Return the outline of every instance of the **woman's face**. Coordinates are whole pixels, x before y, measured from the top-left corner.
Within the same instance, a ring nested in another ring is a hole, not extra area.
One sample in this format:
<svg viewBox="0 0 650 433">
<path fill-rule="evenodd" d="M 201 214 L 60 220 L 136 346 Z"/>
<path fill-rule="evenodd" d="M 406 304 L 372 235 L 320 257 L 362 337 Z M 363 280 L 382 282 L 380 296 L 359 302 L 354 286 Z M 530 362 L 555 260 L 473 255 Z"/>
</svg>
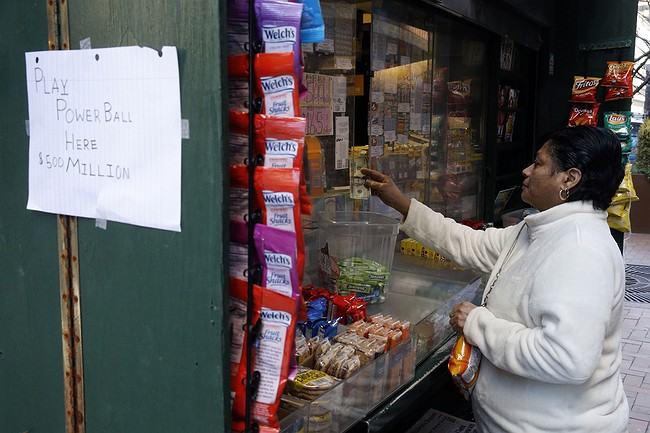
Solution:
<svg viewBox="0 0 650 433">
<path fill-rule="evenodd" d="M 552 158 L 548 150 L 548 143 L 547 141 L 537 153 L 534 162 L 529 166 L 524 169 L 522 173 L 524 177 L 521 196 L 522 200 L 540 211 L 543 211 L 563 202 L 560 198 L 559 194 L 564 185 L 567 173 L 563 172 L 554 173 L 554 166 Z"/>
</svg>

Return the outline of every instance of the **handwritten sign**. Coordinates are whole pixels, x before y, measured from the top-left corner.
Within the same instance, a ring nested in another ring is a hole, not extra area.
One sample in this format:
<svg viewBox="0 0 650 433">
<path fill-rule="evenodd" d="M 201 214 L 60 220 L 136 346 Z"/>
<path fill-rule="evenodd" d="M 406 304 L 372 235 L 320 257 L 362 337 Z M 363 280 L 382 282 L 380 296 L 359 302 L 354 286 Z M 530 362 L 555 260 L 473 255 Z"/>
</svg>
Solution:
<svg viewBox="0 0 650 433">
<path fill-rule="evenodd" d="M 31 52 L 25 54 L 30 126 L 28 209 L 52 213 L 102 219 L 180 232 L 181 124 L 178 61 L 175 47 L 164 47 L 160 55 L 156 50 L 140 47 L 121 47 L 102 49 Z"/>
<path fill-rule="evenodd" d="M 304 73 L 303 81 L 308 90 L 307 93 L 300 103 L 301 115 L 306 118 L 306 135 L 325 136 L 333 135 L 333 123 L 332 119 L 333 107 L 333 100 L 332 87 L 333 77 L 327 75 L 308 73 Z"/>
</svg>

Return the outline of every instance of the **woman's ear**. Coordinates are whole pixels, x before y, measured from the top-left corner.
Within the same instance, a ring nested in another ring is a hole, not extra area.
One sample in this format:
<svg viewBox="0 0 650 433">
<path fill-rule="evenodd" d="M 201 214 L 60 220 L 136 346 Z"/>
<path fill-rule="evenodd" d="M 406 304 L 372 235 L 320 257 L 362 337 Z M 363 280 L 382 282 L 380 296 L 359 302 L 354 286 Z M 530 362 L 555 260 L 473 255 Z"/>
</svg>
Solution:
<svg viewBox="0 0 650 433">
<path fill-rule="evenodd" d="M 566 185 L 567 189 L 570 189 L 577 185 L 580 181 L 582 176 L 582 174 L 580 170 L 576 168 L 571 168 L 566 171 Z"/>
</svg>

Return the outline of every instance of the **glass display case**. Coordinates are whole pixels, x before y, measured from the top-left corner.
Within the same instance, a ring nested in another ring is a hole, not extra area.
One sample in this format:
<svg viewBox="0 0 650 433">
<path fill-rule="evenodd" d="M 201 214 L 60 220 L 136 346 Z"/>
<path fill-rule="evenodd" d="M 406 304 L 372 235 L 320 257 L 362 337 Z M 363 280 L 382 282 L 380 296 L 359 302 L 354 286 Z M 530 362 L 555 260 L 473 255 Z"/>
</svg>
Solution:
<svg viewBox="0 0 650 433">
<path fill-rule="evenodd" d="M 308 180 L 317 179 L 317 187 L 312 195 L 316 202 L 347 193 L 353 176 L 353 155 L 365 157 L 368 165 L 391 176 L 404 193 L 455 219 L 480 219 L 483 210 L 486 88 L 488 65 L 488 38 L 486 32 L 415 7 L 395 2 L 366 2 L 354 4 L 334 0 L 321 2 L 326 25 L 326 42 L 303 46 L 308 94 L 301 104 L 302 113 L 307 119 L 307 135 L 311 136 L 310 159 L 322 158 L 322 164 L 309 167 Z M 340 199 L 335 210 L 344 210 L 341 206 L 364 208 L 388 214 L 392 211 L 372 198 L 354 204 Z"/>
<path fill-rule="evenodd" d="M 488 38 L 486 32 L 450 18 L 437 16 L 430 11 L 394 1 L 353 3 L 336 0 L 321 1 L 327 38 L 321 43 L 303 45 L 307 94 L 301 103 L 301 113 L 307 120 L 307 142 L 306 174 L 313 214 L 302 218 L 306 253 L 305 284 L 320 283 L 318 269 L 323 247 L 319 242 L 319 212 L 368 211 L 399 219 L 401 215 L 375 198 L 355 189 L 355 177 L 360 166 L 368 166 L 390 175 L 404 193 L 457 220 L 481 218 L 483 211 L 487 92 L 488 70 Z M 481 275 L 458 267 L 447 261 L 400 253 L 400 242 L 404 236 L 399 234 L 384 301 L 368 305 L 368 314 L 383 313 L 411 323 L 411 338 L 382 355 L 314 400 L 289 403 L 282 412 L 281 432 L 344 432 L 385 403 L 420 374 L 419 368 L 434 359 L 436 364 L 446 361 L 454 334 L 447 322 L 452 305 L 461 300 L 478 301 L 483 288 Z"/>
<path fill-rule="evenodd" d="M 423 373 L 418 371 L 422 363 L 439 352 L 437 364 L 447 361 L 449 353 L 448 344 L 455 334 L 448 323 L 448 315 L 453 305 L 463 300 L 479 302 L 485 283 L 480 275 L 454 266 L 397 253 L 395 257 L 391 278 L 390 290 L 384 303 L 368 305 L 368 314 L 379 312 L 412 322 L 411 338 L 376 359 L 314 400 L 303 404 L 291 412 L 283 411 L 280 423 L 282 433 L 305 432 L 344 432 L 360 421 Z"/>
</svg>

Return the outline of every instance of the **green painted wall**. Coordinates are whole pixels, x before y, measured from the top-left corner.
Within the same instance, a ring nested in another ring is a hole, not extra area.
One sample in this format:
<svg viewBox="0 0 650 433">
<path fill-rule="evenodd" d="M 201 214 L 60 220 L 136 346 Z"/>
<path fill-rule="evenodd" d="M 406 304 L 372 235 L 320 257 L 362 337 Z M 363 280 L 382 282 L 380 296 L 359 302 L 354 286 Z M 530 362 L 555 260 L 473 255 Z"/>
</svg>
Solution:
<svg viewBox="0 0 650 433">
<path fill-rule="evenodd" d="M 178 47 L 182 117 L 189 120 L 190 138 L 182 142 L 182 233 L 177 233 L 109 222 L 106 231 L 95 227 L 95 220 L 79 218 L 78 227 L 85 394 L 86 433 L 171 432 L 225 432 L 229 423 L 229 404 L 227 307 L 227 234 L 224 189 L 227 174 L 224 147 L 225 140 L 224 59 L 225 1 L 73 1 L 69 3 L 70 47 L 77 50 L 81 39 L 90 38 L 93 48 L 139 45 L 158 49 L 166 45 Z M 28 141 L 24 124 L 28 116 L 25 78 L 24 51 L 47 50 L 47 23 L 45 2 L 14 2 L 4 6 L 0 19 L 2 66 L 0 97 L 5 107 L 0 118 L 0 408 L 0 432 L 65 432 L 56 216 L 26 210 Z"/>
<path fill-rule="evenodd" d="M 228 273 L 225 260 L 227 247 L 224 219 L 225 134 L 224 125 L 222 40 L 221 29 L 225 28 L 225 6 L 222 2 L 161 0 L 148 2 L 119 1 L 76 1 L 69 4 L 70 42 L 73 49 L 79 48 L 79 41 L 89 37 L 93 48 L 139 45 L 158 49 L 166 45 L 178 47 L 179 58 L 182 117 L 189 120 L 190 138 L 182 143 L 182 233 L 176 233 L 109 222 L 106 230 L 96 229 L 93 220 L 79 220 L 80 280 L 82 300 L 87 433 L 172 432 L 215 432 L 224 430 L 229 414 L 229 390 L 227 352 L 226 280 Z"/>
<path fill-rule="evenodd" d="M 45 2 L 5 2 L 0 15 L 0 99 L 2 104 L 0 119 L 0 432 L 63 432 L 65 428 L 63 394 L 62 355 L 56 216 L 26 211 L 28 191 L 27 177 L 28 153 L 28 139 L 25 122 L 28 118 L 24 52 L 28 51 L 47 50 L 47 23 Z"/>
</svg>

